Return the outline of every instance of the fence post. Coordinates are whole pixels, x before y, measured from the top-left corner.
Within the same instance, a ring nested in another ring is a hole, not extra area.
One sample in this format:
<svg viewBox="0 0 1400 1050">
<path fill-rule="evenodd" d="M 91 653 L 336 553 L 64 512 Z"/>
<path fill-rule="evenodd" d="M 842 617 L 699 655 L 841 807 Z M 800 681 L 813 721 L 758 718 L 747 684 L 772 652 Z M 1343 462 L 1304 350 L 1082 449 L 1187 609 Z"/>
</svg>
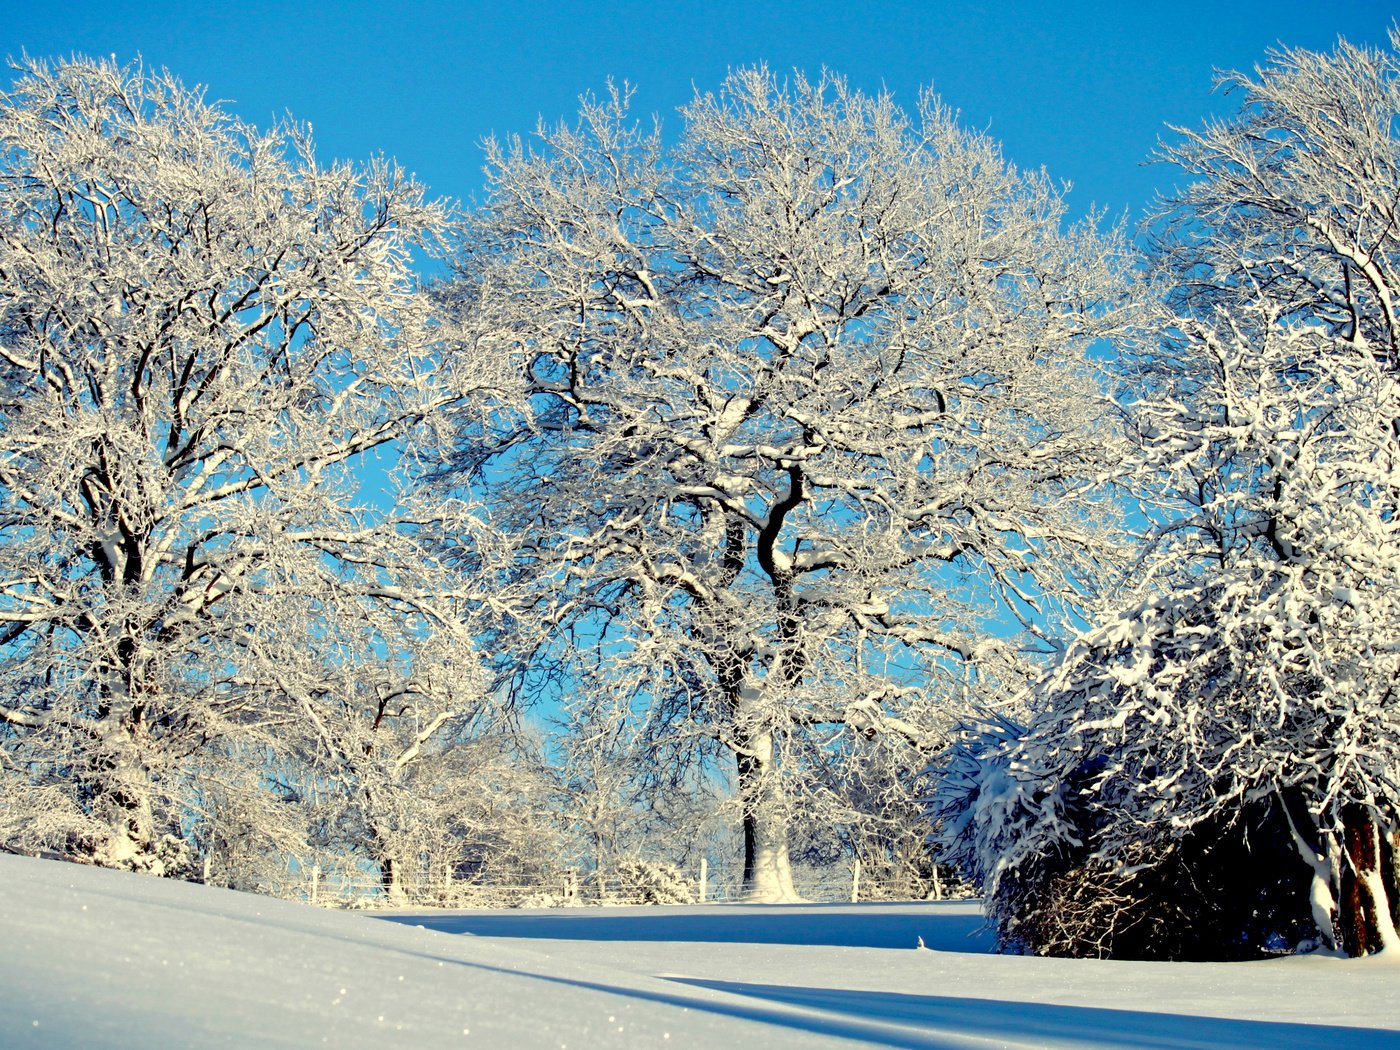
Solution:
<svg viewBox="0 0 1400 1050">
<path fill-rule="evenodd" d="M 209 884 L 211 872 L 211 853 L 206 852 L 203 859 L 202 880 L 202 884 L 207 885 Z"/>
<path fill-rule="evenodd" d="M 858 857 L 853 861 L 852 872 L 852 880 L 850 900 L 854 903 L 859 901 L 860 884 L 861 876 L 861 862 Z"/>
<path fill-rule="evenodd" d="M 310 903 L 315 906 L 318 902 L 318 896 L 320 876 L 320 870 L 318 862 L 313 865 L 312 874 L 312 879 L 310 895 Z"/>
<path fill-rule="evenodd" d="M 698 891 L 698 903 L 702 904 L 706 902 L 707 892 L 708 870 L 708 862 L 706 857 L 702 856 L 700 860 L 700 867 Z"/>
</svg>

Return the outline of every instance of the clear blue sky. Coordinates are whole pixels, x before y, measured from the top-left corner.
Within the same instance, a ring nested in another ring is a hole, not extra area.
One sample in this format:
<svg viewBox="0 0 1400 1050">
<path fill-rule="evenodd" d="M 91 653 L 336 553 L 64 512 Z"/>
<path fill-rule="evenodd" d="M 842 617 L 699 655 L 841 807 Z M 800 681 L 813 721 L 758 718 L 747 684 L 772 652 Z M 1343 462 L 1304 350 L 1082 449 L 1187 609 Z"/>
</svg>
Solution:
<svg viewBox="0 0 1400 1050">
<path fill-rule="evenodd" d="M 396 157 L 440 194 L 468 199 L 481 188 L 479 143 L 489 133 L 529 132 L 540 115 L 551 121 L 574 112 L 577 96 L 612 77 L 637 84 L 636 108 L 678 126 L 675 110 L 693 90 L 714 88 L 728 67 L 764 61 L 776 69 L 836 70 L 866 90 L 886 86 L 911 105 L 921 84 L 932 84 L 969 124 L 991 130 L 1015 162 L 1073 182 L 1076 211 L 1094 202 L 1136 215 L 1173 176 L 1167 168 L 1141 166 L 1167 123 L 1193 124 L 1228 104 L 1209 94 L 1213 67 L 1250 68 L 1277 42 L 1326 50 L 1340 33 L 1355 42 L 1382 43 L 1396 7 L 1380 0 L 1174 2 L 1157 5 L 983 0 L 873 3 L 705 2 L 536 0 L 306 3 L 244 0 L 224 4 L 0 0 L 0 53 L 11 56 L 113 55 L 168 67 L 258 125 L 285 111 L 314 124 L 321 157 L 364 158 L 379 150 Z"/>
</svg>

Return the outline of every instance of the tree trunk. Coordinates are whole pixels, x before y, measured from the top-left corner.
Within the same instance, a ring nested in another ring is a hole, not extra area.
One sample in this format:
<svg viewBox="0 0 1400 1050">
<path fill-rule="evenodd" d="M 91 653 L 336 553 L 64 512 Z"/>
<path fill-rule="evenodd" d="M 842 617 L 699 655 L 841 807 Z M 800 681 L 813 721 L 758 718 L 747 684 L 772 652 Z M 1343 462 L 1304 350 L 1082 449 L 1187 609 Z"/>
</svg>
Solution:
<svg viewBox="0 0 1400 1050">
<path fill-rule="evenodd" d="M 403 884 L 401 867 L 396 858 L 390 855 L 381 854 L 378 859 L 380 871 L 380 886 L 390 906 L 404 906 L 407 902 L 407 893 Z"/>
<path fill-rule="evenodd" d="M 161 876 L 168 874 L 156 848 L 153 811 L 149 797 L 135 795 L 125 787 L 115 787 L 105 792 L 103 815 L 112 831 L 97 858 L 99 864 Z"/>
<path fill-rule="evenodd" d="M 1297 788 L 1278 790 L 1277 797 L 1279 811 L 1287 824 L 1296 853 L 1311 873 L 1308 898 L 1312 919 L 1322 946 L 1329 950 L 1338 950 L 1336 929 L 1338 881 L 1338 850 L 1336 836 L 1319 830 L 1302 794 Z"/>
<path fill-rule="evenodd" d="M 1339 948 L 1350 956 L 1366 955 L 1385 950 L 1400 952 L 1400 935 L 1397 931 L 1397 912 L 1395 899 L 1397 847 L 1394 837 L 1384 835 L 1368 808 L 1352 803 L 1343 810 L 1341 881 L 1336 928 Z"/>
<path fill-rule="evenodd" d="M 774 764 L 774 743 L 771 731 L 748 736 L 743 742 L 745 748 L 737 756 L 739 791 L 743 808 L 744 863 L 741 899 L 751 903 L 796 903 L 802 900 L 793 887 L 789 856 L 788 818 L 782 789 L 777 780 Z"/>
<path fill-rule="evenodd" d="M 157 691 L 145 662 L 140 657 L 139 628 L 129 620 L 115 645 L 116 665 L 101 676 L 94 722 L 89 732 L 101 743 L 83 780 L 92 815 L 110 828 L 105 841 L 90 843 L 85 850 L 98 865 L 162 876 L 167 874 L 156 845 L 156 820 L 150 772 L 142 756 L 148 702 Z"/>
<path fill-rule="evenodd" d="M 98 865 L 162 876 L 168 874 L 158 853 L 155 809 L 150 775 L 140 755 L 140 723 L 129 718 L 119 722 L 105 709 L 101 713 L 93 734 L 105 739 L 107 745 L 82 776 L 84 794 L 88 795 L 91 816 L 107 826 L 106 838 L 84 843 L 78 851 L 86 854 Z"/>
</svg>

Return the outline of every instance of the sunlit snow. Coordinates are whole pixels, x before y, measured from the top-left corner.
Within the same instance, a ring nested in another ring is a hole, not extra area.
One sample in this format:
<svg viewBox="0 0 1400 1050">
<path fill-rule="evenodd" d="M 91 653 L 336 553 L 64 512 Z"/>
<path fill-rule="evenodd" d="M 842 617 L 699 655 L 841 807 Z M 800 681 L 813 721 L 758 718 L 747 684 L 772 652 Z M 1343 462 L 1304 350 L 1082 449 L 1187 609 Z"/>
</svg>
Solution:
<svg viewBox="0 0 1400 1050">
<path fill-rule="evenodd" d="M 1400 1047 L 1400 968 L 1384 957 L 1353 961 L 1307 956 L 1244 964 L 1184 964 L 1077 961 L 991 955 L 971 903 L 628 908 L 371 914 L 326 911 L 283 901 L 74 865 L 0 855 L 0 1047 L 257 1047 L 811 1047 L 860 1044 L 895 1047 Z"/>
</svg>

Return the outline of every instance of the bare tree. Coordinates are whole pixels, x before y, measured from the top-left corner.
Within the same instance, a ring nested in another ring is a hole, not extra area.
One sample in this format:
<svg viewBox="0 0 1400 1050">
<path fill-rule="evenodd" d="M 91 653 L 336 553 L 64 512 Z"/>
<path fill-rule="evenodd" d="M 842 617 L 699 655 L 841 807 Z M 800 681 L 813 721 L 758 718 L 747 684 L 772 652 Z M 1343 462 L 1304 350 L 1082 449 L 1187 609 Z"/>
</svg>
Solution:
<svg viewBox="0 0 1400 1050">
<path fill-rule="evenodd" d="M 27 62 L 0 103 L 0 774 L 3 835 L 149 871 L 172 870 L 195 811 L 187 772 L 213 760 L 265 762 L 260 748 L 294 759 L 320 783 L 346 782 L 366 800 L 479 702 L 477 666 L 452 587 L 401 516 L 356 505 L 358 464 L 458 398 L 471 384 L 445 382 L 408 254 L 441 231 L 447 215 L 392 164 L 317 166 L 307 130 L 289 124 L 261 135 L 165 74 L 79 59 L 51 66 Z M 243 790 L 258 776 L 228 775 Z"/>
<path fill-rule="evenodd" d="M 1108 470 L 1114 446 L 1088 350 L 1122 323 L 1121 243 L 1084 223 L 1066 229 L 1060 192 L 1042 175 L 1015 172 L 985 136 L 963 131 L 933 95 L 924 96 L 912 121 L 887 97 L 865 97 L 834 76 L 783 82 L 764 69 L 747 69 L 689 105 L 677 147 L 631 123 L 623 93 L 585 99 L 577 126 L 539 129 L 537 145 L 490 145 L 488 202 L 473 216 L 448 296 L 458 307 L 463 350 L 491 349 L 520 361 L 528 382 L 514 417 L 463 429 L 448 485 L 480 484 L 498 528 L 516 539 L 517 571 L 501 593 L 514 630 L 499 640 L 520 691 L 565 690 L 637 721 L 657 768 L 682 773 L 700 761 L 733 763 L 744 832 L 744 885 L 753 899 L 792 900 L 788 826 L 830 815 L 797 812 L 794 792 L 843 752 L 857 759 L 868 737 L 903 740 L 911 768 L 941 737 L 959 691 L 1018 682 L 1027 670 L 1021 641 L 1048 647 L 1053 622 L 1095 577 L 1109 511 L 1082 484 Z"/>
</svg>

